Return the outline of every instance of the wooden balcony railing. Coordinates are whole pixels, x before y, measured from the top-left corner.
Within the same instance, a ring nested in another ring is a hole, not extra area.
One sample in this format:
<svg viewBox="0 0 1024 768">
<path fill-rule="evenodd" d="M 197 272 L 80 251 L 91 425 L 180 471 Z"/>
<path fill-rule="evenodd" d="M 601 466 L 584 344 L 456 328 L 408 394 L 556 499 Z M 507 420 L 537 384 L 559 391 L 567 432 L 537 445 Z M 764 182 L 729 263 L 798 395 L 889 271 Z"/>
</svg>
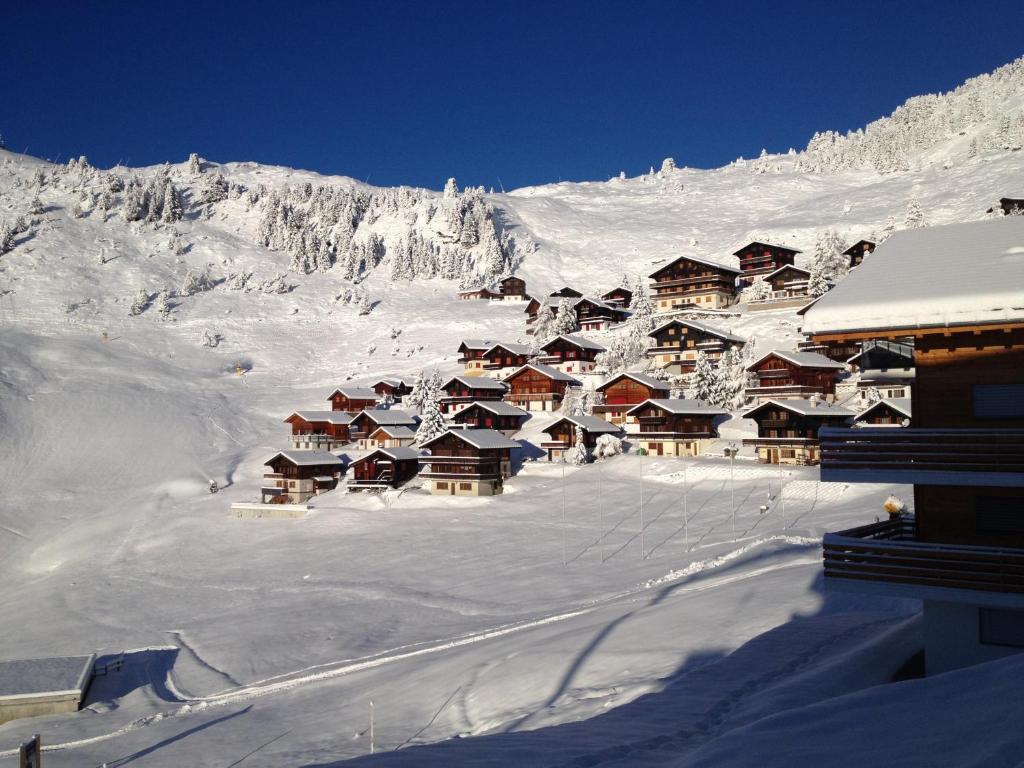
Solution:
<svg viewBox="0 0 1024 768">
<path fill-rule="evenodd" d="M 825 535 L 823 543 L 824 570 L 826 578 L 997 592 L 1024 593 L 1024 550 L 1017 549 L 924 542 L 916 540 L 916 527 L 913 517 L 904 517 Z"/>
<path fill-rule="evenodd" d="M 909 484 L 1014 487 L 1024 486 L 1024 429 L 950 429 L 865 427 L 853 428 L 824 427 L 818 431 L 822 454 L 821 480 L 846 482 L 855 481 L 905 483 Z"/>
</svg>

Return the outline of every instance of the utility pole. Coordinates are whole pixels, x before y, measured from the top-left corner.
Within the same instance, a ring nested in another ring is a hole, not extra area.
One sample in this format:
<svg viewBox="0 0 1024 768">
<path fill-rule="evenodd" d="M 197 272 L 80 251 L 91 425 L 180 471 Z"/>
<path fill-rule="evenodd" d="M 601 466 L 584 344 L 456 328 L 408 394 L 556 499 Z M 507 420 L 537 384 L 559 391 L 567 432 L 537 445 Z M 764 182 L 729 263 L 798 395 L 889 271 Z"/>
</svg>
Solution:
<svg viewBox="0 0 1024 768">
<path fill-rule="evenodd" d="M 644 506 L 643 470 L 643 454 L 641 451 L 640 456 L 640 518 L 640 534 L 641 560 L 645 560 L 645 541 Z"/>
<path fill-rule="evenodd" d="M 599 551 L 600 558 L 602 565 L 605 561 L 604 553 L 605 549 L 605 523 L 603 503 L 602 484 L 602 473 L 600 465 L 600 461 L 597 461 L 598 483 L 599 528 L 600 526 Z"/>
<path fill-rule="evenodd" d="M 370 700 L 369 709 L 369 732 L 370 752 L 371 756 L 375 752 L 374 733 L 374 705 L 372 700 Z"/>
<path fill-rule="evenodd" d="M 563 452 L 562 461 L 562 526 L 562 557 L 563 567 L 567 566 L 566 533 L 566 506 L 565 483 L 565 458 Z"/>
<path fill-rule="evenodd" d="M 780 499 L 783 530 L 786 530 L 787 526 L 786 520 L 785 497 L 784 486 L 785 488 L 785 480 L 781 460 L 779 466 L 780 470 Z"/>
<path fill-rule="evenodd" d="M 688 516 L 687 495 L 688 491 L 687 478 L 687 466 L 684 459 L 683 468 L 683 506 L 684 540 L 684 545 L 687 552 L 689 552 L 688 535 Z"/>
</svg>

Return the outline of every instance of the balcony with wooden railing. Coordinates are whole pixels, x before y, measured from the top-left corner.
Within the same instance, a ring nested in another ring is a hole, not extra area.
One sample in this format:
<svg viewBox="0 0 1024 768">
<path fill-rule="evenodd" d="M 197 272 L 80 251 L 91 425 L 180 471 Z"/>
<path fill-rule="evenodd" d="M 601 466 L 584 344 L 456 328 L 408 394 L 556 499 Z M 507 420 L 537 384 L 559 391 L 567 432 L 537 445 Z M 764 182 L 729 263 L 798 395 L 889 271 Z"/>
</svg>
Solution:
<svg viewBox="0 0 1024 768">
<path fill-rule="evenodd" d="M 819 432 L 822 456 L 821 477 L 822 481 L 1011 487 L 1024 487 L 1024 429 L 962 429 L 861 427 L 857 428 L 824 427 Z"/>
<path fill-rule="evenodd" d="M 985 601 L 979 593 L 994 593 L 987 602 L 1024 607 L 1024 550 L 1018 549 L 918 541 L 914 517 L 905 516 L 826 535 L 823 541 L 824 575 L 831 585 L 902 596 L 972 602 Z"/>
</svg>

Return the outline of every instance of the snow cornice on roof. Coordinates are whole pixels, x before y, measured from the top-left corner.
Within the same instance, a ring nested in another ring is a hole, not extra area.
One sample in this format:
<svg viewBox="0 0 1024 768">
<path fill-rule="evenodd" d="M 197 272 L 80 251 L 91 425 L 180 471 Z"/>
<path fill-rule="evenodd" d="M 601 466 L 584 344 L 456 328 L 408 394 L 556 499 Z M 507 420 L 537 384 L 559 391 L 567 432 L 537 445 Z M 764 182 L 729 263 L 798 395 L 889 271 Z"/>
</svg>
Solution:
<svg viewBox="0 0 1024 768">
<path fill-rule="evenodd" d="M 845 370 L 845 363 L 834 361 L 827 357 L 815 352 L 800 352 L 785 350 L 772 350 L 761 357 L 746 367 L 746 371 L 752 371 L 764 361 L 773 356 L 787 361 L 799 367 Z"/>
<path fill-rule="evenodd" d="M 843 407 L 822 402 L 800 399 L 771 399 L 753 407 L 742 413 L 742 418 L 748 418 L 753 414 L 772 406 L 785 410 L 798 415 L 808 415 L 819 416 L 823 418 L 847 418 L 855 416 L 855 412 Z"/>
<path fill-rule="evenodd" d="M 711 260 L 689 255 L 684 255 L 676 258 L 658 269 L 654 272 L 648 275 L 649 278 L 654 279 L 665 271 L 684 260 L 694 262 L 739 275 L 742 271 L 737 267 L 733 267 L 717 262 Z"/>
<path fill-rule="evenodd" d="M 732 255 L 739 257 L 745 249 L 755 245 L 759 245 L 777 249 L 795 254 L 803 253 L 798 249 L 789 246 L 785 246 L 761 240 L 755 240 L 749 242 L 733 253 Z"/>
<path fill-rule="evenodd" d="M 674 318 L 662 324 L 651 331 L 648 335 L 652 337 L 667 328 L 673 325 L 682 325 L 695 330 L 726 340 L 741 343 L 746 343 L 746 339 L 723 330 L 697 321 L 680 318 Z"/>
</svg>

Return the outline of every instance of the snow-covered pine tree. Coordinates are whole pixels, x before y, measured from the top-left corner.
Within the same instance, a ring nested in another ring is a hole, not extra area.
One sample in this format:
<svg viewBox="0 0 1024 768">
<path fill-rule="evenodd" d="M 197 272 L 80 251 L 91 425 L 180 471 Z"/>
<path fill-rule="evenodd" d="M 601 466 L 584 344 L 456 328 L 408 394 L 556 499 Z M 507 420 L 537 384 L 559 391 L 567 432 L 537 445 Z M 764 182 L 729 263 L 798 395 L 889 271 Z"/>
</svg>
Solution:
<svg viewBox="0 0 1024 768">
<path fill-rule="evenodd" d="M 426 389 L 427 385 L 424 371 L 420 370 L 415 375 L 414 381 L 412 385 L 410 393 L 403 398 L 403 405 L 415 413 L 422 412 L 424 401 L 428 394 Z"/>
<path fill-rule="evenodd" d="M 771 294 L 771 288 L 761 275 L 757 275 L 750 285 L 743 291 L 743 298 L 746 302 L 763 301 L 769 298 Z"/>
<path fill-rule="evenodd" d="M 731 348 L 724 353 L 720 359 L 717 371 L 719 382 L 719 389 L 721 396 L 720 405 L 729 410 L 736 410 L 744 406 L 747 381 L 746 362 L 742 354 Z"/>
<path fill-rule="evenodd" d="M 170 301 L 170 296 L 168 291 L 165 289 L 158 292 L 155 302 L 155 308 L 163 319 L 167 319 L 172 311 L 173 307 Z"/>
<path fill-rule="evenodd" d="M 823 265 L 815 261 L 811 265 L 809 271 L 810 273 L 808 281 L 808 295 L 811 297 L 818 297 L 824 294 L 831 288 L 831 284 L 828 279 Z"/>
<path fill-rule="evenodd" d="M 443 193 L 443 197 L 447 199 L 453 199 L 459 197 L 459 192 L 456 180 L 454 177 L 450 177 L 446 182 Z"/>
<path fill-rule="evenodd" d="M 532 327 L 534 331 L 532 335 L 535 348 L 539 349 L 540 346 L 556 334 L 554 333 L 555 317 L 550 305 L 545 300 L 541 305 Z"/>
<path fill-rule="evenodd" d="M 183 208 L 180 195 L 172 183 L 168 180 L 164 187 L 164 194 L 162 208 L 161 220 L 166 223 L 172 223 L 181 220 L 183 213 Z"/>
<path fill-rule="evenodd" d="M 622 454 L 623 451 L 621 439 L 611 434 L 600 434 L 595 441 L 595 458 L 599 460 Z"/>
<path fill-rule="evenodd" d="M 911 229 L 924 227 L 927 225 L 923 211 L 916 197 L 912 197 L 908 202 L 905 217 L 905 227 Z"/>
<path fill-rule="evenodd" d="M 14 240 L 14 235 L 12 230 L 9 225 L 5 222 L 0 221 L 0 256 L 8 252 L 13 248 Z"/>
<path fill-rule="evenodd" d="M 572 334 L 578 329 L 578 317 L 574 309 L 575 300 L 568 297 L 563 297 L 559 302 L 558 309 L 551 328 L 551 336 Z"/>
<path fill-rule="evenodd" d="M 437 402 L 437 391 L 431 389 L 426 392 L 426 397 L 422 405 L 422 417 L 415 436 L 415 442 L 420 445 L 446 432 L 447 427 Z"/>
<path fill-rule="evenodd" d="M 574 444 L 572 448 L 565 452 L 566 462 L 577 466 L 581 466 L 587 463 L 589 459 L 589 452 L 585 442 L 582 430 L 577 424 L 574 429 Z"/>
<path fill-rule="evenodd" d="M 581 400 L 581 393 L 579 387 L 567 387 L 564 392 L 561 406 L 559 412 L 567 416 L 579 416 L 584 415 L 584 406 Z"/>
<path fill-rule="evenodd" d="M 631 314 L 629 320 L 641 327 L 645 335 L 654 329 L 654 308 L 646 285 L 641 277 L 637 276 L 632 292 L 629 310 Z"/>
<path fill-rule="evenodd" d="M 200 175 L 202 171 L 200 159 L 198 153 L 190 153 L 188 161 L 188 170 L 191 175 L 195 176 Z"/>
<path fill-rule="evenodd" d="M 721 400 L 718 377 L 711 364 L 710 358 L 700 349 L 695 357 L 695 366 L 690 378 L 690 387 L 693 391 L 696 398 L 711 405 L 717 405 Z"/>
<path fill-rule="evenodd" d="M 136 316 L 141 314 L 150 305 L 150 296 L 145 289 L 141 289 L 136 298 L 130 307 L 129 312 L 129 316 Z"/>
</svg>

